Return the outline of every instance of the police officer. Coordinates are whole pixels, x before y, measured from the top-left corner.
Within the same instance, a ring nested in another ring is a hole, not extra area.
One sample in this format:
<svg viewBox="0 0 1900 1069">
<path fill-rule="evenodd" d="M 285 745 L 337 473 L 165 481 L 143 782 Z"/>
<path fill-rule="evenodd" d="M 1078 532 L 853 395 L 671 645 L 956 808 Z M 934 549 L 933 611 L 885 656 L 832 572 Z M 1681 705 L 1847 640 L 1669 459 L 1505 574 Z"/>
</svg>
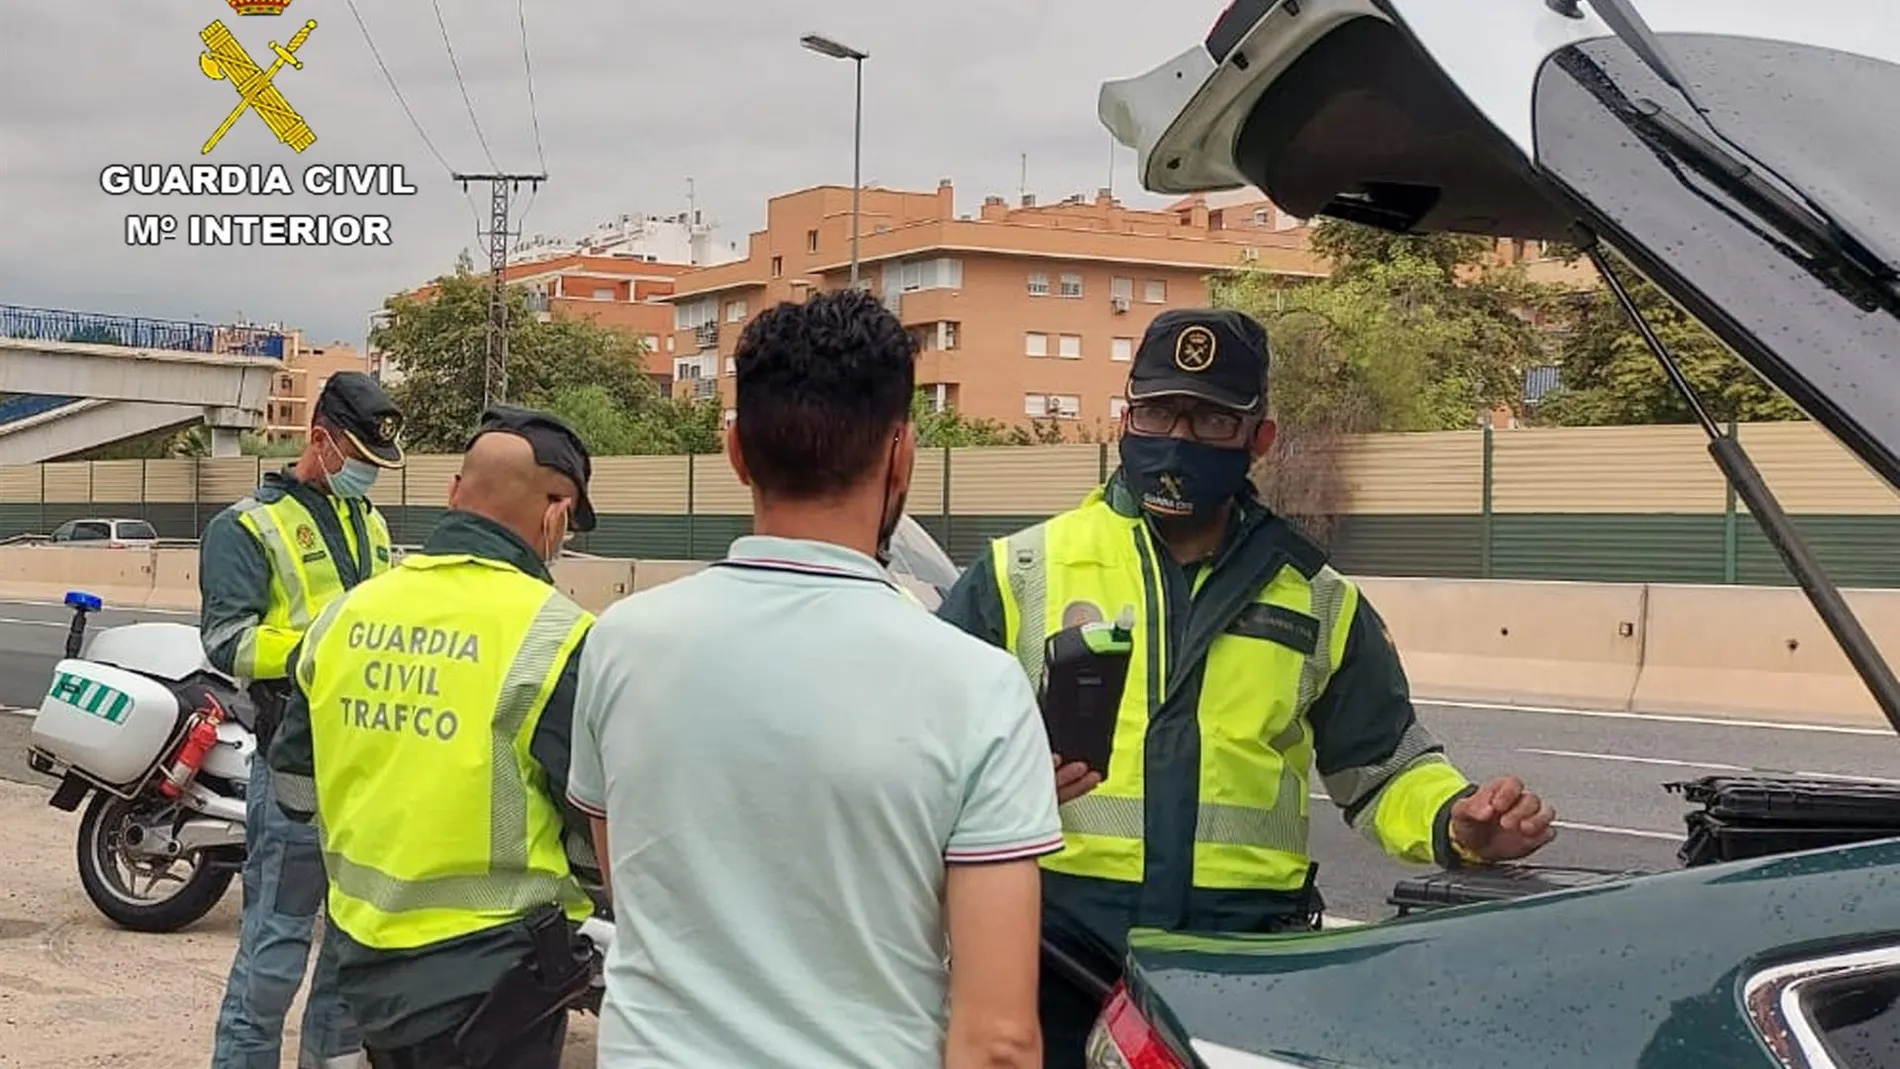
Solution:
<svg viewBox="0 0 1900 1069">
<path fill-rule="evenodd" d="M 303 979 L 325 883 L 314 830 L 288 821 L 274 804 L 268 766 L 261 756 L 288 696 L 287 657 L 313 619 L 337 596 L 391 565 L 388 525 L 366 496 L 382 471 L 402 466 L 401 413 L 375 379 L 356 371 L 331 375 L 317 400 L 305 450 L 293 465 L 267 475 L 252 495 L 215 515 L 201 536 L 201 637 L 210 662 L 222 671 L 249 682 L 260 745 L 248 788 L 242 924 L 214 1039 L 213 1069 L 278 1069 L 284 1021 Z M 320 949 L 303 1018 L 300 1067 L 356 1065 L 359 1042 L 355 1026 L 335 991 L 336 957 L 327 938 Z"/>
<path fill-rule="evenodd" d="M 1055 759 L 1066 849 L 1044 859 L 1045 945 L 1079 960 L 1117 965 L 1130 927 L 1266 931 L 1312 925 L 1318 909 L 1307 845 L 1309 771 L 1316 762 L 1325 788 L 1348 822 L 1396 858 L 1447 865 L 1523 857 L 1550 840 L 1553 811 L 1512 777 L 1476 787 L 1455 769 L 1415 715 L 1399 660 L 1383 623 L 1355 585 L 1329 566 L 1324 553 L 1256 500 L 1248 468 L 1269 450 L 1276 430 L 1267 413 L 1268 340 L 1258 322 L 1233 311 L 1170 310 L 1147 329 L 1130 371 L 1117 472 L 1076 509 L 993 543 L 948 595 L 939 614 L 972 634 L 1015 652 L 1033 681 L 1041 678 L 1045 637 L 1070 625 L 1133 617 L 1133 656 L 1119 708 L 1106 781 L 1079 763 Z M 1041 1008 L 1048 1065 L 1080 1066 L 1086 1034 L 1101 1004 L 1045 962 Z"/>
<path fill-rule="evenodd" d="M 593 908 L 568 867 L 563 809 L 578 653 L 594 619 L 554 587 L 548 564 L 558 558 L 569 529 L 591 531 L 596 519 L 586 491 L 592 463 L 580 439 L 559 420 L 528 410 L 500 406 L 486 413 L 449 492 L 449 510 L 416 555 L 338 600 L 313 624 L 295 657 L 296 692 L 270 754 L 283 810 L 297 820 L 316 818 L 329 879 L 329 913 L 339 946 L 339 987 L 361 1026 L 371 1064 L 379 1069 L 451 1069 L 492 1064 L 517 1069 L 557 1068 L 566 1030 L 564 1007 L 589 986 L 589 961 L 574 956 L 574 928 Z"/>
</svg>

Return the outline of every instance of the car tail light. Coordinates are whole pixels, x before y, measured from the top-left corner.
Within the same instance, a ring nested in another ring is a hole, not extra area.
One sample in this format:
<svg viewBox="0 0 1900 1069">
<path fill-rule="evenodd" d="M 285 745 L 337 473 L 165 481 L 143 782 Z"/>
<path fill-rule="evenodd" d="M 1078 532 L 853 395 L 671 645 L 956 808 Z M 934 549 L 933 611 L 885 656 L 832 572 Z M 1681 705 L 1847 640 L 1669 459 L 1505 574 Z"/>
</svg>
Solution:
<svg viewBox="0 0 1900 1069">
<path fill-rule="evenodd" d="M 1124 984 L 1118 982 L 1088 1038 L 1086 1064 L 1089 1069 L 1188 1069 L 1187 1065 L 1170 1049 L 1128 995 Z"/>
</svg>

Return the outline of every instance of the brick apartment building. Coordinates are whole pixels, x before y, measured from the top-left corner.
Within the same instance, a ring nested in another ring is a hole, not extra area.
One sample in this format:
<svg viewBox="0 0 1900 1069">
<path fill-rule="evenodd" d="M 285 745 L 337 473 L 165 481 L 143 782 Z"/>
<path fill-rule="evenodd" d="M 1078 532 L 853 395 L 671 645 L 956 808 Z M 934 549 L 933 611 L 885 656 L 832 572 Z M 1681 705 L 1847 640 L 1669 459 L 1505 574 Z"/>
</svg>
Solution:
<svg viewBox="0 0 1900 1069">
<path fill-rule="evenodd" d="M 286 350 L 281 368 L 274 374 L 266 410 L 266 423 L 262 434 L 267 440 L 301 442 L 305 439 L 312 415 L 312 406 L 331 376 L 342 371 L 368 371 L 370 364 L 362 351 L 347 343 L 334 342 L 321 346 L 310 345 L 299 331 L 292 331 L 286 339 Z"/>
<path fill-rule="evenodd" d="M 946 179 L 933 193 L 867 189 L 862 192 L 861 283 L 884 298 L 919 343 L 918 381 L 937 407 L 1012 424 L 1045 417 L 1103 433 L 1120 417 L 1129 362 L 1142 332 L 1162 309 L 1206 304 L 1208 274 L 1247 266 L 1304 278 L 1324 275 L 1326 264 L 1309 251 L 1304 221 L 1287 218 L 1256 193 L 1189 198 L 1161 210 L 1130 209 L 1104 191 L 1047 205 L 989 197 L 976 215 L 957 216 L 953 185 Z M 718 397 L 732 411 L 732 353 L 748 319 L 771 304 L 849 285 L 851 188 L 822 185 L 769 200 L 766 228 L 751 235 L 745 258 L 683 275 L 669 299 L 674 309 L 671 360 L 675 396 Z"/>
</svg>

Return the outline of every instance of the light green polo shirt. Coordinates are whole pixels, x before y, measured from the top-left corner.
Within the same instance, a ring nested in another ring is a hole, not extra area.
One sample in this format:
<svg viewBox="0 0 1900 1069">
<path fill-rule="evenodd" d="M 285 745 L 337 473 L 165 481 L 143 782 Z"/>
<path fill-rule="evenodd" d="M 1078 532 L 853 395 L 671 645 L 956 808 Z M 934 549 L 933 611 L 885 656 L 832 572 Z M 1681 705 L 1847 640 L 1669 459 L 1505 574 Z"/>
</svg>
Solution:
<svg viewBox="0 0 1900 1069">
<path fill-rule="evenodd" d="M 616 932 L 607 965 L 597 1063 L 604 1068 L 785 1066 L 939 1069 L 943 1054 L 948 983 L 942 898 L 946 865 L 1036 857 L 1062 848 L 1048 747 L 1029 683 L 1014 658 L 938 619 L 898 591 L 874 559 L 832 544 L 754 536 L 737 539 L 728 558 L 698 574 L 626 598 L 600 615 L 581 657 L 568 794 L 575 805 L 607 820 Z"/>
</svg>

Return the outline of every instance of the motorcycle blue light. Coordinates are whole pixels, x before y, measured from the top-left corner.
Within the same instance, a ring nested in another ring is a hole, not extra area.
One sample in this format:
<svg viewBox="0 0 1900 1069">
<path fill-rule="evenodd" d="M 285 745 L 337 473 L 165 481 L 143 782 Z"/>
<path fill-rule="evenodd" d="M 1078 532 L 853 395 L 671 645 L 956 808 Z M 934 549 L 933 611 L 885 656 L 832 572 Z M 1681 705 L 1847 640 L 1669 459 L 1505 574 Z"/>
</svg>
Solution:
<svg viewBox="0 0 1900 1069">
<path fill-rule="evenodd" d="M 69 607 L 90 612 L 99 611 L 103 605 L 103 601 L 98 595 L 76 590 L 67 592 L 64 599 L 64 604 Z"/>
</svg>

